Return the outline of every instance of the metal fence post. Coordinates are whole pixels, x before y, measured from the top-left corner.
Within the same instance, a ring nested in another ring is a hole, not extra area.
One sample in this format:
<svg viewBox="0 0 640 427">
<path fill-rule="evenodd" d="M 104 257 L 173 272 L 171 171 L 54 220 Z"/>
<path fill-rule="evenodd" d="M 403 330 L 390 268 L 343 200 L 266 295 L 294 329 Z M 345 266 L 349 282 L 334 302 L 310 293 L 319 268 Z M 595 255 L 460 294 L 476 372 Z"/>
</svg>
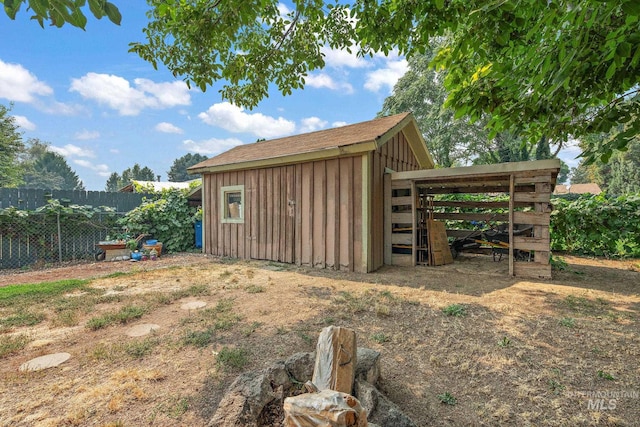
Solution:
<svg viewBox="0 0 640 427">
<path fill-rule="evenodd" d="M 62 238 L 61 231 L 60 218 L 60 214 L 58 211 L 57 216 L 57 221 L 58 241 L 58 246 L 59 254 L 58 259 L 59 257 L 59 263 L 62 263 Z"/>
</svg>

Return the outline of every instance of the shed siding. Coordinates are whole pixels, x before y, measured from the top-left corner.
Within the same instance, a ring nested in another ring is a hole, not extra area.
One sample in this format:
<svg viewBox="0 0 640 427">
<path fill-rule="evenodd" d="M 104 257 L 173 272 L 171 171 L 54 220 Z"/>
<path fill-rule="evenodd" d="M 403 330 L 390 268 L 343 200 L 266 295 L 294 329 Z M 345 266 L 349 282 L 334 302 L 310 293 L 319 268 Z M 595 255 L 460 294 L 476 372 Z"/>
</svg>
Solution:
<svg viewBox="0 0 640 427">
<path fill-rule="evenodd" d="M 317 267 L 356 271 L 365 271 L 362 252 L 362 155 L 286 166 L 231 172 L 205 174 L 203 178 L 203 189 L 209 202 L 205 208 L 204 217 L 206 226 L 204 239 L 205 251 L 213 255 L 252 259 L 263 259 Z M 220 188 L 229 185 L 244 185 L 244 223 L 220 223 Z"/>
<path fill-rule="evenodd" d="M 371 218 L 370 237 L 371 258 L 369 267 L 369 271 L 375 270 L 381 267 L 384 263 L 384 191 L 383 180 L 385 168 L 390 168 L 397 172 L 421 169 L 403 133 L 399 132 L 390 140 L 373 153 L 372 166 Z"/>
</svg>

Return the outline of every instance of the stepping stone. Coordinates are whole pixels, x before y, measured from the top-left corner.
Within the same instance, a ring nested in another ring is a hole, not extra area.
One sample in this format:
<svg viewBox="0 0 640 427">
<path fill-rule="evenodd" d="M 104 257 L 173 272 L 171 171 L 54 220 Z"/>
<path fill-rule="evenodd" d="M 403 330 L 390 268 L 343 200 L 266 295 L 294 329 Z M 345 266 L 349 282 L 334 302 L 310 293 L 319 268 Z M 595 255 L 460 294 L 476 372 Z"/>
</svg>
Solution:
<svg viewBox="0 0 640 427">
<path fill-rule="evenodd" d="M 130 337 L 138 337 L 146 335 L 160 328 L 159 325 L 153 324 L 140 324 L 134 326 L 127 331 L 126 335 Z"/>
<path fill-rule="evenodd" d="M 185 310 L 189 310 L 198 309 L 206 306 L 207 304 L 206 302 L 200 301 L 192 301 L 194 302 L 190 302 L 184 303 L 181 307 L 181 309 Z"/>
<path fill-rule="evenodd" d="M 35 358 L 21 365 L 19 369 L 21 371 L 37 371 L 59 366 L 61 364 L 70 358 L 72 356 L 68 353 L 57 353 L 53 354 L 50 354 Z"/>
</svg>

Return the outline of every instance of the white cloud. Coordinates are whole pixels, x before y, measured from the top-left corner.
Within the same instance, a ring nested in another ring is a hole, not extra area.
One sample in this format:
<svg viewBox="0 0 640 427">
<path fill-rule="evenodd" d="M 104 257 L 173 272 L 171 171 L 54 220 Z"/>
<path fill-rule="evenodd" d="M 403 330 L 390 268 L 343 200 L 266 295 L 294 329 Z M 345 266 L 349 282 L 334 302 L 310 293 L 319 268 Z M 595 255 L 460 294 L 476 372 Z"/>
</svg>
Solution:
<svg viewBox="0 0 640 427">
<path fill-rule="evenodd" d="M 155 130 L 161 132 L 165 133 L 169 133 L 182 134 L 183 132 L 184 131 L 180 128 L 170 123 L 166 122 L 162 122 L 160 123 L 159 123 L 155 126 Z"/>
<path fill-rule="evenodd" d="M 235 147 L 243 144 L 243 142 L 238 139 L 234 138 L 221 139 L 214 138 L 206 140 L 200 141 L 187 140 L 183 141 L 184 147 L 189 151 L 201 154 L 212 155 L 216 155 Z"/>
<path fill-rule="evenodd" d="M 19 64 L 14 64 L 6 63 L 0 60 L 0 98 L 4 98 L 10 101 L 30 103 L 35 101 L 37 96 L 47 96 L 53 94 L 53 89 L 43 82 L 39 81 L 36 76 Z"/>
<path fill-rule="evenodd" d="M 92 151 L 94 150 L 83 148 L 72 144 L 68 144 L 63 147 L 53 146 L 50 147 L 50 150 L 56 153 L 66 157 L 85 157 L 94 158 L 96 154 Z"/>
<path fill-rule="evenodd" d="M 97 139 L 100 137 L 100 133 L 97 131 L 81 130 L 83 131 L 77 132 L 75 133 L 74 138 L 77 140 L 92 140 Z"/>
<path fill-rule="evenodd" d="M 372 92 L 379 92 L 383 87 L 387 86 L 390 93 L 397 81 L 405 74 L 408 69 L 408 62 L 404 59 L 399 60 L 393 60 L 387 61 L 385 68 L 381 68 L 367 73 L 364 88 Z"/>
<path fill-rule="evenodd" d="M 295 123 L 281 117 L 275 118 L 258 113 L 251 114 L 244 112 L 244 109 L 225 102 L 212 105 L 206 112 L 201 112 L 198 116 L 204 123 L 221 128 L 234 133 L 251 133 L 261 138 L 273 138 L 292 134 L 295 130 Z"/>
<path fill-rule="evenodd" d="M 79 105 L 66 104 L 62 102 L 54 101 L 50 101 L 45 104 L 39 101 L 37 107 L 41 110 L 48 114 L 70 116 L 76 115 L 85 108 Z"/>
<path fill-rule="evenodd" d="M 321 129 L 325 128 L 328 122 L 317 117 L 308 117 L 310 118 L 305 118 L 301 120 L 301 124 L 300 131 L 302 133 L 312 132 Z"/>
<path fill-rule="evenodd" d="M 290 10 L 289 7 L 284 4 L 279 2 L 277 5 L 278 10 L 281 16 L 285 16 L 291 12 L 291 8 Z"/>
<path fill-rule="evenodd" d="M 120 150 L 112 148 L 112 149 L 109 150 L 110 153 L 115 154 L 119 154 L 120 152 Z"/>
<path fill-rule="evenodd" d="M 16 124 L 21 128 L 25 129 L 26 130 L 34 130 L 36 129 L 36 125 L 27 118 L 27 117 L 19 115 L 14 115 L 13 117 L 15 121 L 15 125 Z"/>
<path fill-rule="evenodd" d="M 89 161 L 80 159 L 76 159 L 72 162 L 78 165 L 92 170 L 100 176 L 105 177 L 109 177 L 111 173 L 109 167 L 105 164 L 95 164 Z"/>
<path fill-rule="evenodd" d="M 78 92 L 83 98 L 94 100 L 113 109 L 118 111 L 120 115 L 136 116 L 145 108 L 151 108 L 160 109 L 173 107 L 179 105 L 190 105 L 190 99 L 189 90 L 184 82 L 178 81 L 167 83 L 156 83 L 147 79 L 135 79 L 133 88 L 127 80 L 119 76 L 94 73 L 88 73 L 81 78 L 72 80 L 70 91 Z"/>
<path fill-rule="evenodd" d="M 574 140 L 571 140 L 563 146 L 563 149 L 559 152 L 558 157 L 567 164 L 570 168 L 577 167 L 581 160 L 581 158 L 575 158 L 583 152 L 578 145 L 578 142 Z"/>
<path fill-rule="evenodd" d="M 342 50 L 332 49 L 326 46 L 321 48 L 321 53 L 323 53 L 326 66 L 333 68 L 367 68 L 373 66 L 372 62 L 362 57 L 358 57 L 356 53 L 358 48 L 354 45 L 351 49 L 351 53 L 346 50 Z"/>
<path fill-rule="evenodd" d="M 316 88 L 326 88 L 334 90 L 340 90 L 348 94 L 352 94 L 354 91 L 352 85 L 348 83 L 344 82 L 339 83 L 335 81 L 332 77 L 325 73 L 316 74 L 307 76 L 305 80 L 306 85 Z"/>
<path fill-rule="evenodd" d="M 340 127 L 348 125 L 348 123 L 343 121 L 337 121 L 332 123 L 332 127 Z"/>
</svg>

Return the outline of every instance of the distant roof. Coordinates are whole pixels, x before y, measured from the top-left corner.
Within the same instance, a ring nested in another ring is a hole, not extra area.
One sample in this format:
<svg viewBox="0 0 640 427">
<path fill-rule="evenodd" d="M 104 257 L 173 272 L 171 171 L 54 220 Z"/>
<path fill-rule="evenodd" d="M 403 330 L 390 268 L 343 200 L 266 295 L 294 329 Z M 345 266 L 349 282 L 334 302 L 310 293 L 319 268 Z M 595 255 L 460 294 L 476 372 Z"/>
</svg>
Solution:
<svg viewBox="0 0 640 427">
<path fill-rule="evenodd" d="M 590 194 L 597 195 L 601 193 L 602 191 L 598 184 L 594 183 L 586 183 L 584 184 L 558 185 L 557 185 L 555 189 L 554 194 Z"/>
<path fill-rule="evenodd" d="M 133 180 L 131 183 L 119 190 L 119 192 L 135 192 L 134 183 L 142 187 L 149 188 L 153 189 L 153 191 L 159 192 L 166 189 L 186 189 L 190 188 L 191 183 L 195 181 L 200 181 L 200 179 L 195 179 L 197 180 L 193 180 L 182 182 L 170 182 L 148 181 Z"/>
<path fill-rule="evenodd" d="M 265 141 L 238 146 L 189 168 L 190 173 L 210 172 L 268 166 L 327 158 L 359 153 L 374 150 L 385 143 L 400 130 L 406 132 L 407 139 L 421 167 L 433 167 L 433 162 L 413 116 L 411 113 L 402 113 L 355 124 Z"/>
</svg>

